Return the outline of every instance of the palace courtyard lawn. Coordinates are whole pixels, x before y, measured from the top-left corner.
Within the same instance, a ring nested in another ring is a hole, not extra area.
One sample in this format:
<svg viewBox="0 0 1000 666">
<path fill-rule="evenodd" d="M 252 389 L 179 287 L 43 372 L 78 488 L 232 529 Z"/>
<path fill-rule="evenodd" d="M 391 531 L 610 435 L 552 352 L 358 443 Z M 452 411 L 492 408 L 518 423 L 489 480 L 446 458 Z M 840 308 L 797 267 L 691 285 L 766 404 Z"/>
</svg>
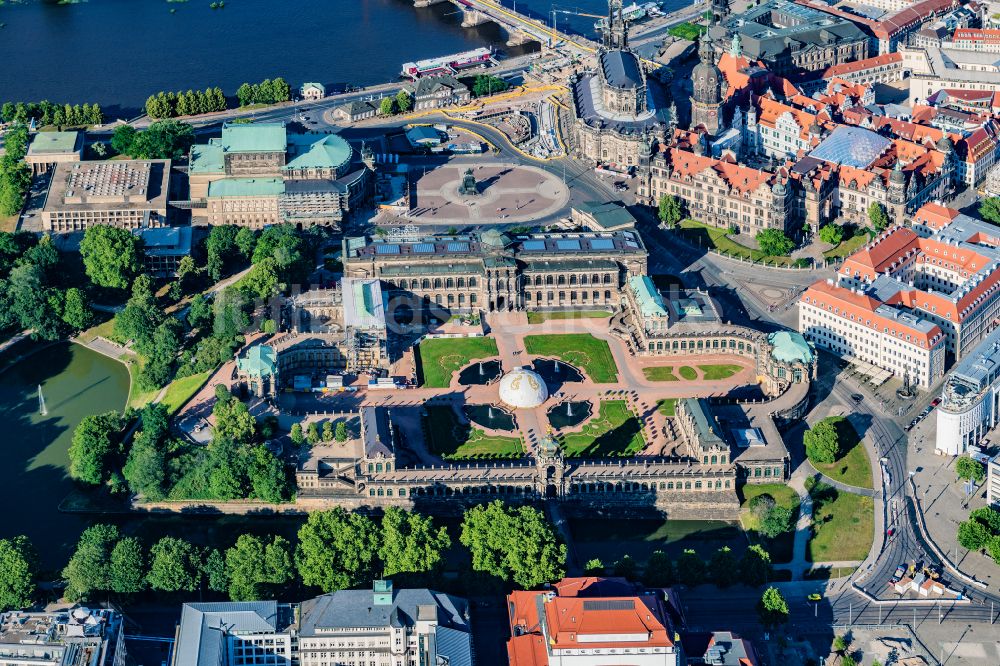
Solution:
<svg viewBox="0 0 1000 666">
<path fill-rule="evenodd" d="M 498 351 L 495 339 L 484 337 L 474 337 L 470 338 L 436 338 L 424 340 L 417 346 L 416 351 L 421 369 L 424 387 L 433 388 L 447 388 L 451 381 L 453 374 L 473 361 L 498 356 Z"/>
<path fill-rule="evenodd" d="M 587 333 L 575 334 L 529 335 L 524 337 L 525 348 L 528 354 L 539 356 L 557 358 L 581 370 L 595 383 L 614 383 L 618 381 L 617 367 L 607 342 Z"/>
</svg>

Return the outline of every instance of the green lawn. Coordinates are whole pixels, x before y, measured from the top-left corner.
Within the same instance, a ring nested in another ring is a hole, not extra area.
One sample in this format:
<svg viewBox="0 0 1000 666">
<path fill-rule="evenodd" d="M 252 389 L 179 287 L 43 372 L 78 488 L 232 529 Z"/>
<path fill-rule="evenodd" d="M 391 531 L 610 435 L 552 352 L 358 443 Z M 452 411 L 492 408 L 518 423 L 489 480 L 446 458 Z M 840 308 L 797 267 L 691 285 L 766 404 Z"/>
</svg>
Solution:
<svg viewBox="0 0 1000 666">
<path fill-rule="evenodd" d="M 741 507 L 740 516 L 741 522 L 751 541 L 758 543 L 764 547 L 772 557 L 772 561 L 776 563 L 786 563 L 792 560 L 793 554 L 795 532 L 794 527 L 799 512 L 800 500 L 794 489 L 782 484 L 746 484 L 740 489 L 741 501 Z M 758 519 L 749 509 L 749 501 L 762 494 L 767 494 L 773 497 L 777 505 L 791 509 L 793 513 L 793 529 L 772 539 L 758 533 Z"/>
<path fill-rule="evenodd" d="M 870 239 L 867 233 L 859 230 L 855 232 L 855 235 L 848 239 L 842 240 L 842 242 L 835 247 L 823 253 L 825 259 L 843 258 L 855 252 Z"/>
<path fill-rule="evenodd" d="M 682 366 L 678 368 L 678 372 L 683 379 L 690 381 L 697 379 L 698 375 L 696 370 L 689 366 Z"/>
<path fill-rule="evenodd" d="M 657 402 L 657 408 L 662 414 L 668 417 L 675 417 L 676 409 L 677 398 L 668 398 L 666 399 L 662 399 Z"/>
<path fill-rule="evenodd" d="M 705 32 L 705 27 L 697 25 L 688 22 L 684 22 L 672 27 L 668 30 L 668 34 L 675 37 L 689 41 L 695 41 L 699 36 Z"/>
<path fill-rule="evenodd" d="M 679 233 L 694 242 L 700 243 L 701 246 L 712 248 L 723 253 L 758 262 L 776 263 L 782 265 L 792 265 L 796 262 L 789 257 L 782 256 L 776 257 L 767 255 L 759 250 L 754 250 L 739 243 L 727 236 L 728 230 L 714 227 L 687 218 L 681 222 Z"/>
<path fill-rule="evenodd" d="M 704 380 L 721 380 L 730 378 L 742 370 L 741 365 L 731 364 L 707 364 L 698 366 L 702 373 Z"/>
<path fill-rule="evenodd" d="M 154 389 L 150 391 L 141 391 L 138 384 L 138 378 L 147 360 L 140 355 L 136 354 L 135 356 L 125 356 L 122 360 L 125 364 L 130 375 L 130 392 L 128 405 L 133 408 L 140 409 L 153 400 L 159 392 L 159 389 Z"/>
<path fill-rule="evenodd" d="M 611 313 L 603 310 L 570 310 L 566 311 L 528 311 L 527 317 L 529 324 L 540 324 L 548 320 L 584 319 L 585 318 L 605 318 L 610 317 Z"/>
<path fill-rule="evenodd" d="M 845 484 L 861 488 L 872 489 L 873 483 L 871 465 L 864 445 L 854 428 L 847 419 L 838 420 L 838 429 L 842 450 L 847 451 L 833 463 L 822 463 L 809 459 L 815 468 L 830 478 Z"/>
<path fill-rule="evenodd" d="M 853 560 L 864 560 L 872 546 L 874 525 L 874 504 L 872 498 L 851 493 L 841 492 L 831 486 L 810 480 L 807 484 L 813 503 L 813 534 L 807 546 L 807 558 L 814 562 Z"/>
<path fill-rule="evenodd" d="M 528 354 L 558 358 L 580 369 L 595 383 L 613 383 L 618 381 L 617 367 L 607 342 L 599 339 L 588 333 L 576 334 L 529 335 L 524 338 L 525 347 Z"/>
<path fill-rule="evenodd" d="M 85 342 L 90 342 L 99 337 L 110 339 L 113 332 L 114 324 L 114 316 L 100 324 L 94 326 L 87 330 L 80 333 L 78 337 Z"/>
<path fill-rule="evenodd" d="M 489 436 L 482 430 L 460 422 L 452 406 L 426 406 L 427 414 L 424 418 L 424 431 L 429 451 L 447 460 L 491 459 L 520 458 L 524 453 L 520 437 Z"/>
<path fill-rule="evenodd" d="M 646 379 L 650 381 L 678 381 L 678 379 L 673 373 L 673 368 L 669 366 L 659 366 L 655 367 L 644 367 L 642 370 Z"/>
<path fill-rule="evenodd" d="M 437 388 L 448 388 L 453 374 L 474 360 L 497 356 L 498 352 L 495 339 L 482 337 L 470 338 L 444 338 L 428 339 L 421 342 L 415 350 L 422 373 L 424 387 Z"/>
<path fill-rule="evenodd" d="M 208 379 L 213 371 L 206 371 L 193 375 L 176 379 L 169 385 L 161 403 L 167 408 L 169 414 L 174 414 L 195 394 Z"/>
<path fill-rule="evenodd" d="M 634 414 L 630 411 L 626 402 L 622 400 L 601 401 L 598 414 L 584 424 L 583 429 L 579 432 L 567 433 L 561 436 L 561 443 L 564 454 L 568 457 L 610 457 L 631 456 L 641 451 L 645 444 L 640 422 Z"/>
</svg>

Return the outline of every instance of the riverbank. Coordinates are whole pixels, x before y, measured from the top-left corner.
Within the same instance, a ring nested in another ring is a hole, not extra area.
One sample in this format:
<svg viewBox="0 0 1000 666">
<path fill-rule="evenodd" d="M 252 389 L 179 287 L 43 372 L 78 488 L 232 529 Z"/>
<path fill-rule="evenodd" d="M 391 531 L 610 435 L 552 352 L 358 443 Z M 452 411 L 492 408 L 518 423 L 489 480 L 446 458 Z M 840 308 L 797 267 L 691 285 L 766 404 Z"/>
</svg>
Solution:
<svg viewBox="0 0 1000 666">
<path fill-rule="evenodd" d="M 122 0 L 93 0 L 79 4 L 29 2 L 0 6 L 0 21 L 7 24 L 0 46 L 0 57 L 8 65 L 0 70 L 1 101 L 56 100 L 61 102 L 102 104 L 109 120 L 135 116 L 147 97 L 161 90 L 200 89 L 216 85 L 232 96 L 241 83 L 282 76 L 296 88 L 304 81 L 319 81 L 332 90 L 347 84 L 366 85 L 399 79 L 402 63 L 488 46 L 514 56 L 529 49 L 505 47 L 506 34 L 492 23 L 470 28 L 461 27 L 461 13 L 447 2 L 418 10 L 411 0 L 370 0 L 348 3 L 308 0 L 275 4 L 267 0 L 241 0 L 218 12 L 196 3 L 131 2 L 124 12 Z M 274 35 L 298 35 L 308 25 L 324 25 L 324 39 L 276 39 Z M 85 53 L 85 67 L 71 67 L 66 64 L 78 62 Z M 164 48 L 149 49 L 151 43 Z"/>
</svg>

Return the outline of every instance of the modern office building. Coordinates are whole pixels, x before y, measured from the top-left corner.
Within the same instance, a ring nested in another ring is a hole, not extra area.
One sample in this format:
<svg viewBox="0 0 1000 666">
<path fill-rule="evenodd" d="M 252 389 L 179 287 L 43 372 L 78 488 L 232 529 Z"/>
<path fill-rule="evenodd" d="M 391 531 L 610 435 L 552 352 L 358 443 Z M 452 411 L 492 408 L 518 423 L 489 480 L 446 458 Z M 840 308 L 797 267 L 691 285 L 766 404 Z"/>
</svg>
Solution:
<svg viewBox="0 0 1000 666">
<path fill-rule="evenodd" d="M 936 439 L 935 449 L 938 453 L 955 456 L 967 453 L 970 446 L 978 445 L 990 430 L 1000 422 L 1000 329 L 996 329 L 982 341 L 974 351 L 959 362 L 950 372 L 941 393 L 941 402 L 937 408 Z"/>
<path fill-rule="evenodd" d="M 372 590 L 340 590 L 302 603 L 300 609 L 301 620 L 298 635 L 298 665 L 307 666 L 412 666 L 440 664 L 452 666 L 474 666 L 469 603 L 463 599 L 424 588 L 394 590 L 391 581 L 376 580 Z"/>
<path fill-rule="evenodd" d="M 342 590 L 297 604 L 280 604 L 274 601 L 205 603 L 183 605 L 172 666 L 414 666 L 440 664 L 455 666 L 474 666 L 468 603 L 463 599 L 426 589 L 393 589 L 392 582 L 377 580 L 371 590 Z"/>
<path fill-rule="evenodd" d="M 686 664 L 680 642 L 676 640 L 665 605 L 659 596 L 621 578 L 565 578 L 545 591 L 513 591 L 507 598 L 511 636 L 506 645 L 509 666 L 591 666 L 595 664 L 628 664 L 636 666 L 682 666 Z"/>
<path fill-rule="evenodd" d="M 38 175 L 46 172 L 57 164 L 65 162 L 81 162 L 83 153 L 84 137 L 83 132 L 69 131 L 63 132 L 40 132 L 34 135 L 30 143 L 24 161 L 31 166 L 33 175 Z"/>
<path fill-rule="evenodd" d="M 83 231 L 90 226 L 102 224 L 131 229 L 165 226 L 167 222 L 167 206 L 171 165 L 170 160 L 122 160 L 113 161 L 58 162 L 55 166 L 41 215 L 43 230 L 53 232 Z"/>
<path fill-rule="evenodd" d="M 991 458 L 987 464 L 987 500 L 990 505 L 996 507 L 1000 507 L 1000 454 Z"/>
<path fill-rule="evenodd" d="M 76 607 L 56 612 L 36 612 L 12 611 L 0 614 L 0 666 L 123 666 L 127 663 L 121 615 L 112 610 Z"/>
<path fill-rule="evenodd" d="M 188 603 L 182 606 L 181 617 L 177 630 L 171 666 L 248 666 L 258 664 L 267 664 L 275 666 L 291 666 L 295 657 L 295 607 L 269 600 L 268 601 Z"/>
<path fill-rule="evenodd" d="M 191 255 L 192 245 L 192 229 L 189 225 L 181 227 L 147 228 L 134 229 L 133 233 L 143 240 L 145 263 L 144 270 L 151 275 L 158 278 L 170 278 L 176 276 L 180 261 L 185 257 Z"/>
</svg>

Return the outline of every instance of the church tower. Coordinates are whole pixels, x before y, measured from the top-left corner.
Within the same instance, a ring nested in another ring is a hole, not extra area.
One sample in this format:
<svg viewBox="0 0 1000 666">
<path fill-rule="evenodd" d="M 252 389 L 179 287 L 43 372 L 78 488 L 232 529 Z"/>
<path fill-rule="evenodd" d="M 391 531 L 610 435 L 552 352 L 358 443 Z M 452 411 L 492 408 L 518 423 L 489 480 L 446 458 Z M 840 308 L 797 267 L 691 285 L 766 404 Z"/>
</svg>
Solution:
<svg viewBox="0 0 1000 666">
<path fill-rule="evenodd" d="M 623 50 L 627 48 L 627 28 L 623 13 L 622 0 L 609 0 L 609 13 L 606 26 L 603 33 L 603 44 L 605 49 L 610 50 Z"/>
<path fill-rule="evenodd" d="M 694 67 L 692 72 L 691 121 L 691 130 L 703 125 L 708 134 L 716 136 L 720 128 L 720 111 L 722 103 L 722 89 L 723 77 L 715 62 L 715 52 L 708 35 L 702 35 L 699 44 L 699 51 L 700 63 Z"/>
</svg>

